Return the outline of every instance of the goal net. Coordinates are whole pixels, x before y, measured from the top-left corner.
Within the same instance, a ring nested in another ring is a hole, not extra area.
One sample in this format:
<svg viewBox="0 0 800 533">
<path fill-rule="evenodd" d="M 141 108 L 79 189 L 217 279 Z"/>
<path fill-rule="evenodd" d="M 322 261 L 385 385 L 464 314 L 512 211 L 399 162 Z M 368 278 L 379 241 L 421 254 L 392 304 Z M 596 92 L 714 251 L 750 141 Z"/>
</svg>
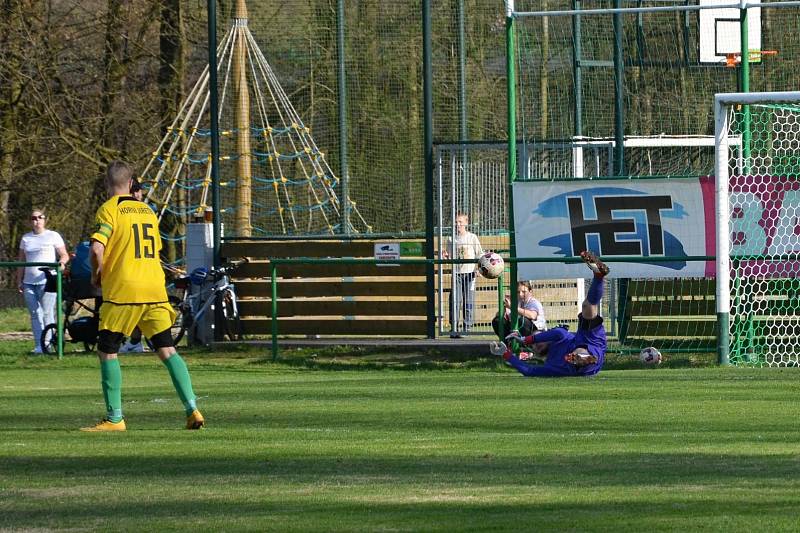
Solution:
<svg viewBox="0 0 800 533">
<path fill-rule="evenodd" d="M 795 366 L 800 364 L 800 179 L 800 92 L 777 93 L 739 93 L 719 94 L 715 97 L 717 205 L 717 310 L 720 321 L 720 359 L 738 365 L 777 366 Z"/>
</svg>

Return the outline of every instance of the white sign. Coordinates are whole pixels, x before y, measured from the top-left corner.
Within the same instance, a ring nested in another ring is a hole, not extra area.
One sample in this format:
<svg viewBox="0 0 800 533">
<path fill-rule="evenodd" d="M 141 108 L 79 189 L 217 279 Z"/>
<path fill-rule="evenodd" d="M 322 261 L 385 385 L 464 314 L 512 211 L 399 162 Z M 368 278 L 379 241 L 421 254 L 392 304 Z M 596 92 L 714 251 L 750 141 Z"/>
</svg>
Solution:
<svg viewBox="0 0 800 533">
<path fill-rule="evenodd" d="M 396 260 L 400 258 L 400 243 L 374 243 L 374 258 L 377 260 Z M 399 266 L 396 264 L 378 264 L 378 266 Z"/>
<path fill-rule="evenodd" d="M 576 257 L 584 250 L 590 250 L 606 258 L 617 256 L 646 258 L 642 263 L 608 262 L 613 277 L 636 277 L 663 278 L 712 276 L 714 271 L 713 261 L 684 261 L 681 257 L 714 255 L 714 237 L 715 217 L 713 180 L 709 178 L 694 179 L 606 180 L 571 182 L 515 182 L 513 188 L 517 257 L 554 258 L 553 262 L 533 263 L 518 263 L 519 279 L 559 279 L 589 276 L 589 270 L 581 263 L 566 264 L 557 260 Z M 646 261 L 648 257 L 658 258 L 671 257 L 671 261 Z"/>
</svg>

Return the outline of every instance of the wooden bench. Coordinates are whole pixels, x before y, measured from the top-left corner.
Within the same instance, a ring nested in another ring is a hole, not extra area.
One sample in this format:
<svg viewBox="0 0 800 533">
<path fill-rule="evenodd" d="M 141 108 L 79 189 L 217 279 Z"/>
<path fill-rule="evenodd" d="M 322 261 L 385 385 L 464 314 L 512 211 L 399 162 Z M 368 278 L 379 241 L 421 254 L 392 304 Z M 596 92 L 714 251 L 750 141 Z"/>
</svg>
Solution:
<svg viewBox="0 0 800 533">
<path fill-rule="evenodd" d="M 715 346 L 717 335 L 717 321 L 715 307 L 715 279 L 689 278 L 688 279 L 644 280 L 619 280 L 619 310 L 620 324 L 618 337 L 621 344 L 635 347 L 653 345 L 660 347 L 679 344 L 684 348 L 711 349 Z"/>
<path fill-rule="evenodd" d="M 277 288 L 278 334 L 307 335 L 374 335 L 425 336 L 427 331 L 427 290 L 424 264 L 414 265 L 382 266 L 366 264 L 283 264 L 278 266 Z M 268 336 L 271 332 L 272 295 L 270 278 L 272 258 L 374 258 L 374 244 L 390 240 L 302 240 L 260 241 L 239 240 L 223 242 L 221 252 L 224 258 L 249 257 L 251 261 L 236 271 L 234 281 L 240 305 L 243 334 Z M 411 239 L 391 242 L 411 243 L 421 251 L 422 241 Z M 422 258 L 418 255 L 403 258 Z"/>
</svg>

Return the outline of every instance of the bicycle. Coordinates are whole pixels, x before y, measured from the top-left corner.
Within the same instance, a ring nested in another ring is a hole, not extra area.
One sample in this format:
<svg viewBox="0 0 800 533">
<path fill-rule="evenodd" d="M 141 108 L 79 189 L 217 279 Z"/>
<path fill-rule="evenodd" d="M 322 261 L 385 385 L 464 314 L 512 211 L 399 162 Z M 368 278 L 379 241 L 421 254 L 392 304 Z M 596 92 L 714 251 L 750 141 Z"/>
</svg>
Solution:
<svg viewBox="0 0 800 533">
<path fill-rule="evenodd" d="M 221 325 L 222 331 L 221 337 L 236 341 L 241 340 L 242 335 L 241 324 L 234 284 L 230 282 L 229 274 L 247 262 L 247 258 L 218 268 L 207 269 L 203 267 L 195 269 L 188 275 L 181 275 L 170 284 L 176 289 L 183 290 L 183 295 L 180 300 L 174 295 L 170 295 L 170 302 L 179 314 L 173 327 L 173 336 L 176 344 L 187 333 L 194 333 L 199 322 L 213 305 L 216 324 Z M 212 284 L 210 288 L 204 289 L 208 283 Z"/>
</svg>

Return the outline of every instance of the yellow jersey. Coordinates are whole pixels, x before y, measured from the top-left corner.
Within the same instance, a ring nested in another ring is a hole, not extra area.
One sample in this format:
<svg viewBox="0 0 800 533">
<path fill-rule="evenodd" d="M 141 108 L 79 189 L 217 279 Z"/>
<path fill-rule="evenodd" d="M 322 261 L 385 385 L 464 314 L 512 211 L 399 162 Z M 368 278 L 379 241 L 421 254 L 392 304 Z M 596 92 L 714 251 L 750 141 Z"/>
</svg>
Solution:
<svg viewBox="0 0 800 533">
<path fill-rule="evenodd" d="M 100 283 L 104 301 L 119 304 L 131 304 L 160 303 L 168 301 L 165 284 L 165 277 L 161 265 L 159 256 L 162 246 L 157 217 L 149 206 L 129 195 L 116 195 L 101 205 L 97 211 L 95 221 L 96 225 L 90 239 L 102 243 L 105 247 Z"/>
</svg>

